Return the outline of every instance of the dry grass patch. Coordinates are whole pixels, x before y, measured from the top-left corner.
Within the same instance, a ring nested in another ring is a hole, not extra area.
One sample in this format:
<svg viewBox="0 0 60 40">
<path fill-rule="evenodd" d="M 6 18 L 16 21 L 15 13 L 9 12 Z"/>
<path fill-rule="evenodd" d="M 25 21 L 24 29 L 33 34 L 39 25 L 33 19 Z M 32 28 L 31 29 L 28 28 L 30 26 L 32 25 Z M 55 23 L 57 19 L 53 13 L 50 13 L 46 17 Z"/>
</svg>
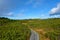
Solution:
<svg viewBox="0 0 60 40">
<path fill-rule="evenodd" d="M 45 33 L 48 33 L 43 29 L 33 28 L 34 31 L 35 29 L 36 33 L 37 31 L 40 37 L 40 40 L 50 40 L 50 39 L 45 37 L 45 35 L 44 37 Z"/>
<path fill-rule="evenodd" d="M 46 32 L 44 29 L 40 29 L 34 28 L 34 30 L 40 34 L 44 35 Z"/>
</svg>

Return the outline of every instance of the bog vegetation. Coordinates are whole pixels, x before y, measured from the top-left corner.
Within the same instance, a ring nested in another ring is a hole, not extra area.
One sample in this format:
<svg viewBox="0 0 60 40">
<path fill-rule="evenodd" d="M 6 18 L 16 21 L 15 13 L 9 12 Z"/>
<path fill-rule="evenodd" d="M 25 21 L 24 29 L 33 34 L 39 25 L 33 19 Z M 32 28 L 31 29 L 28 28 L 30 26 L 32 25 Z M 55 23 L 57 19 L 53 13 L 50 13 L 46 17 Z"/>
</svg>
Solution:
<svg viewBox="0 0 60 40">
<path fill-rule="evenodd" d="M 0 18 L 0 40 L 29 40 L 30 32 L 29 28 L 27 26 L 23 25 L 21 21 L 19 20 L 13 20 L 6 18 L 2 17 L 4 18 Z"/>
<path fill-rule="evenodd" d="M 31 28 L 39 33 L 40 37 L 40 40 L 60 40 L 60 18 L 56 18 L 46 19 L 30 19 L 26 20 L 28 19 L 24 20 L 13 20 L 6 18 L 0 18 L 0 40 L 29 40 L 30 32 L 30 28 Z"/>
<path fill-rule="evenodd" d="M 32 19 L 34 20 L 30 19 L 27 24 L 30 26 L 28 27 L 30 27 L 36 31 L 40 34 L 40 40 L 60 40 L 60 18 L 52 18 L 48 19 Z"/>
</svg>

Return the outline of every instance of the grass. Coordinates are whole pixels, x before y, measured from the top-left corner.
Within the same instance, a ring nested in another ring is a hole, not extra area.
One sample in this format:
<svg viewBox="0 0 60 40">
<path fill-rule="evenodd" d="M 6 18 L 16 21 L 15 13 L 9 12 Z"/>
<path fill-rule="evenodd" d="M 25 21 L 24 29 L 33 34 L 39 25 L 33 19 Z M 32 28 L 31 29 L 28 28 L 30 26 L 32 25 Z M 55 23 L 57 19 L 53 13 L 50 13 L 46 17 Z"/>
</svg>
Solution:
<svg viewBox="0 0 60 40">
<path fill-rule="evenodd" d="M 46 19 L 30 19 L 26 20 L 28 19 L 24 20 L 12 20 L 5 18 L 6 19 L 2 18 L 4 19 L 0 18 L 0 40 L 29 40 L 30 34 L 30 28 L 31 28 L 37 32 L 38 32 L 40 36 L 40 40 L 60 40 L 60 18 L 56 18 Z"/>
<path fill-rule="evenodd" d="M 29 40 L 30 34 L 30 29 L 26 26 L 22 24 L 20 20 L 14 20 L 6 19 L 2 18 L 4 19 L 0 19 L 0 40 Z"/>
<path fill-rule="evenodd" d="M 40 37 L 40 40 L 60 40 L 60 18 L 52 18 L 50 19 L 32 19 L 28 20 L 27 25 L 30 25 L 28 26 L 34 30 L 39 33 Z"/>
</svg>

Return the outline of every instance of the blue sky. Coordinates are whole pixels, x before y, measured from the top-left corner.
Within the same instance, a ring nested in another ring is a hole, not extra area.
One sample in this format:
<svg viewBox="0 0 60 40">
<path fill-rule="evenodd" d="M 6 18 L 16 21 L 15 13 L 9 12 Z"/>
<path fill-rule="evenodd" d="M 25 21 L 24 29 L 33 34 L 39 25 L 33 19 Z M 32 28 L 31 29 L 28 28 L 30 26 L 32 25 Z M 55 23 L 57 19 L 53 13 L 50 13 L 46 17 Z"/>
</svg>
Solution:
<svg viewBox="0 0 60 40">
<path fill-rule="evenodd" d="M 50 18 L 54 17 L 52 18 L 56 17 L 60 17 L 60 0 L 0 0 L 0 17 L 7 17 L 13 19 L 25 19 L 38 18 L 42 18 L 42 19 L 46 18 Z M 50 17 L 50 15 L 51 15 L 51 16 Z"/>
</svg>

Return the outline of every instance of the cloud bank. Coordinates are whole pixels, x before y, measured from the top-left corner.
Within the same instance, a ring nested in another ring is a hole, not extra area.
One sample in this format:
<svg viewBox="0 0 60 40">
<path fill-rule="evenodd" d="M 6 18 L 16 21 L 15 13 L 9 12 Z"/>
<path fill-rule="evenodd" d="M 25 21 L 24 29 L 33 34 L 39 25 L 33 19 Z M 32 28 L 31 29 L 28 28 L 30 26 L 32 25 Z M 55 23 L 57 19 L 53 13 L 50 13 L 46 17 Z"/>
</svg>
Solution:
<svg viewBox="0 0 60 40">
<path fill-rule="evenodd" d="M 21 0 L 0 0 L 0 16 L 10 16 L 11 15 L 12 17 L 13 13 L 11 13 L 19 7 L 19 5 L 22 5 L 20 4 Z M 19 4 L 19 5 L 18 5 Z"/>
<path fill-rule="evenodd" d="M 12 16 L 12 15 L 15 15 L 13 14 L 15 11 L 16 10 L 20 8 L 22 9 L 22 6 L 24 8 L 26 5 L 24 5 L 26 3 L 27 5 L 33 4 L 31 6 L 35 8 L 37 7 L 40 6 L 41 0 L 28 0 L 28 1 L 26 0 L 26 2 L 24 0 L 0 0 L 0 16 Z M 24 6 L 24 7 L 23 6 Z M 13 11 L 14 11 L 14 12 Z"/>
<path fill-rule="evenodd" d="M 59 4 L 58 2 L 57 7 L 52 8 L 50 12 L 50 15 L 60 15 L 60 2 Z"/>
<path fill-rule="evenodd" d="M 9 0 L 0 0 L 0 16 L 4 16 L 9 15 L 7 14 L 11 11 L 11 7 L 9 1 Z"/>
</svg>

